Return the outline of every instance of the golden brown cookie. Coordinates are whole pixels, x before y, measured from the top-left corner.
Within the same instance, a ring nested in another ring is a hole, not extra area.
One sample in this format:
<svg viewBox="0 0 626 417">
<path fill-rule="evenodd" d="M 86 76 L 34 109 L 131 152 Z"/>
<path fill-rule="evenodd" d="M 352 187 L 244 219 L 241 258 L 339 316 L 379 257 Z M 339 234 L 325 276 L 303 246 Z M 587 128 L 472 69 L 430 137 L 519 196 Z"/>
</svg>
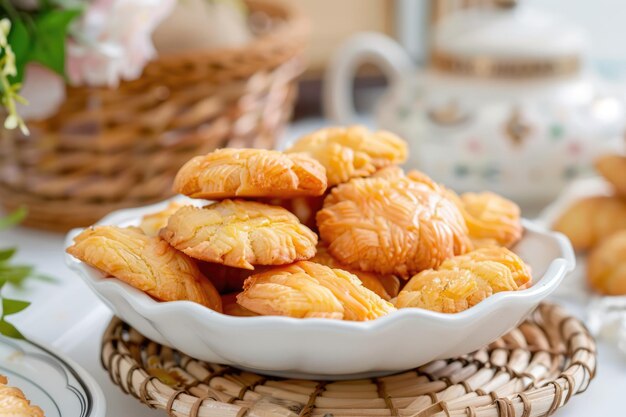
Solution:
<svg viewBox="0 0 626 417">
<path fill-rule="evenodd" d="M 524 288 L 532 282 L 530 270 L 518 256 L 504 247 L 480 249 L 446 260 L 436 269 L 425 270 L 411 278 L 398 296 L 395 305 L 399 308 L 416 307 L 446 313 L 456 313 L 471 307 L 495 293 L 503 291 L 514 291 Z"/>
<path fill-rule="evenodd" d="M 477 246 L 484 246 L 496 242 L 502 246 L 510 247 L 521 238 L 523 230 L 519 205 L 492 192 L 472 193 L 464 193 L 460 197 L 450 190 L 447 190 L 448 195 L 458 206 L 466 222 L 470 236 Z"/>
<path fill-rule="evenodd" d="M 325 169 L 317 160 L 302 154 L 287 154 L 277 151 L 258 149 L 227 149 L 218 150 L 203 156 L 197 156 L 186 163 L 177 173 L 174 183 L 174 191 L 194 198 L 217 199 L 240 197 L 276 197 L 319 196 L 325 192 L 327 185 Z"/>
<path fill-rule="evenodd" d="M 246 317 L 259 316 L 255 313 L 238 304 L 235 297 L 240 293 L 236 292 L 222 295 L 222 299 L 223 313 L 231 316 Z"/>
<path fill-rule="evenodd" d="M 326 169 L 329 187 L 346 182 L 352 178 L 368 176 L 383 167 L 404 162 L 407 157 L 407 143 L 390 132 L 384 131 L 373 132 L 362 126 L 353 126 L 351 127 L 334 127 L 322 129 L 301 138 L 292 145 L 286 152 L 302 152 L 318 160 Z"/>
<path fill-rule="evenodd" d="M 169 218 L 168 225 L 161 230 L 161 236 L 173 246 L 191 257 L 209 262 L 219 263 L 239 268 L 254 269 L 254 265 L 281 265 L 311 258 L 315 253 L 317 242 L 317 235 L 300 223 L 296 216 L 281 207 L 250 201 L 228 199 L 202 208 L 187 206 L 180 209 Z"/>
<path fill-rule="evenodd" d="M 173 248 L 163 239 L 145 235 L 141 229 L 133 227 L 123 228 L 112 226 L 98 226 L 86 229 L 74 239 L 74 244 L 67 249 L 68 253 L 111 276 L 115 277 L 161 301 L 187 300 L 196 302 L 217 311 L 221 311 L 221 303 L 219 295 L 209 280 L 202 275 L 194 260 Z"/>
<path fill-rule="evenodd" d="M 282 267 L 276 267 L 263 273 L 253 275 L 244 283 L 244 291 L 237 296 L 237 302 L 244 307 L 261 315 L 277 315 L 301 318 L 326 318 L 361 321 L 374 319 L 396 310 L 391 304 L 363 286 L 357 277 L 346 271 L 331 268 L 314 262 L 303 261 Z"/>
<path fill-rule="evenodd" d="M 583 199 L 576 202 L 566 210 L 554 224 L 553 229 L 565 234 L 571 241 L 574 248 L 578 251 L 586 251 L 617 231 L 622 230 L 626 230 L 626 199 L 621 199 L 617 197 L 601 196 L 596 196 Z"/>
<path fill-rule="evenodd" d="M 349 268 L 345 266 L 335 259 L 328 251 L 327 246 L 323 243 L 319 243 L 317 247 L 317 254 L 310 260 L 312 261 L 332 268 L 336 268 L 344 270 L 353 274 L 358 278 L 364 286 L 374 292 L 382 298 L 388 301 L 399 293 L 400 283 L 398 278 L 392 275 L 378 275 L 374 273 L 361 271 Z"/>
<path fill-rule="evenodd" d="M 168 221 L 169 217 L 177 211 L 183 204 L 176 202 L 172 201 L 164 210 L 143 216 L 139 227 L 146 235 L 151 236 L 158 236 L 160 229 L 166 226 Z"/>
<path fill-rule="evenodd" d="M 19 388 L 8 386 L 8 382 L 5 376 L 0 375 L 0 416 L 7 417 L 44 417 L 44 413 L 42 409 L 37 406 L 31 404 L 24 394 Z"/>
<path fill-rule="evenodd" d="M 618 155 L 606 155 L 599 158 L 595 161 L 595 166 L 597 170 L 606 180 L 612 184 L 617 194 L 623 197 L 626 197 L 626 156 Z"/>
<path fill-rule="evenodd" d="M 328 250 L 336 259 L 350 268 L 377 273 L 384 275 L 391 274 L 406 278 L 422 270 L 436 267 L 447 258 L 467 252 L 471 247 L 464 219 L 455 204 L 440 192 L 433 190 L 432 185 L 417 181 L 409 177 L 402 176 L 394 179 L 382 177 L 358 178 L 334 188 L 324 201 L 324 208 L 316 215 L 320 236 L 328 245 Z"/>
<path fill-rule="evenodd" d="M 615 233 L 602 242 L 590 252 L 587 264 L 587 275 L 590 286 L 599 293 L 607 295 L 626 295 L 626 229 Z"/>
</svg>

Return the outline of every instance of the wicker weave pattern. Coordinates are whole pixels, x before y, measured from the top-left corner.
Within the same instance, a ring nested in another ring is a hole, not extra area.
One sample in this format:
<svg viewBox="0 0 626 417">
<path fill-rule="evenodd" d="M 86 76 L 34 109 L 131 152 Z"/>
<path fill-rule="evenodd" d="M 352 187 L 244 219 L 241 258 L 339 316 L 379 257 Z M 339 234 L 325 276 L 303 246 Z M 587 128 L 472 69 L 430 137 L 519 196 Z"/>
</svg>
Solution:
<svg viewBox="0 0 626 417">
<path fill-rule="evenodd" d="M 262 376 L 219 365 L 201 362 L 148 340 L 118 319 L 113 320 L 104 335 L 101 358 L 114 383 L 149 406 L 165 410 L 170 416 L 211 417 L 275 416 L 326 417 L 401 416 L 424 417 L 429 416 L 530 417 L 547 416 L 566 404 L 573 395 L 583 392 L 595 375 L 596 360 L 595 343 L 582 323 L 555 306 L 544 304 L 516 329 L 485 348 L 460 358 L 434 361 L 417 369 L 392 376 L 362 380 L 334 382 L 284 380 Z"/>
<path fill-rule="evenodd" d="M 301 56 L 307 29 L 301 17 L 288 9 L 268 0 L 248 1 L 254 18 L 264 20 L 269 27 L 246 47 L 162 56 L 148 65 L 139 79 L 121 83 L 118 89 L 98 88 L 68 88 L 66 100 L 56 114 L 45 120 L 28 122 L 32 136 L 25 137 L 16 131 L 0 130 L 0 200 L 9 210 L 25 203 L 29 208 L 28 224 L 58 230 L 91 224 L 112 210 L 159 201 L 171 195 L 171 180 L 180 166 L 192 157 L 223 146 L 272 148 L 275 139 L 290 116 L 296 93 L 296 79 L 304 68 Z"/>
</svg>

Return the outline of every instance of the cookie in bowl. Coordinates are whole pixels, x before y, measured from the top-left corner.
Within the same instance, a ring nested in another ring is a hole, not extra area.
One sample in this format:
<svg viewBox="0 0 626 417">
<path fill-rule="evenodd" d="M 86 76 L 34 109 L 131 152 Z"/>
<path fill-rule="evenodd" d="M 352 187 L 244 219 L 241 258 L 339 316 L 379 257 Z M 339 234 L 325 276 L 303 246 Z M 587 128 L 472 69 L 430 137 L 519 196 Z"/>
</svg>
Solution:
<svg viewBox="0 0 626 417">
<path fill-rule="evenodd" d="M 217 291 L 209 280 L 203 276 L 193 259 L 171 247 L 165 240 L 155 236 L 148 236 L 140 229 L 136 227 L 96 226 L 84 230 L 74 238 L 74 243 L 66 249 L 67 253 L 96 268 L 108 275 L 116 278 L 140 290 L 161 301 L 169 301 L 186 300 L 198 303 L 216 311 L 221 311 L 221 301 Z"/>
<path fill-rule="evenodd" d="M 329 252 L 340 262 L 351 268 L 382 274 L 395 274 L 405 279 L 422 270 L 436 267 L 447 258 L 464 253 L 472 248 L 465 220 L 454 202 L 433 188 L 437 185 L 417 181 L 394 170 L 390 175 L 354 179 L 334 188 L 324 201 L 324 208 L 317 213 L 317 222 L 321 238 L 328 246 Z"/>
<path fill-rule="evenodd" d="M 249 310 L 262 315 L 276 315 L 300 318 L 324 318 L 355 321 L 371 320 L 386 315 L 395 310 L 392 304 L 384 300 L 372 291 L 364 287 L 356 276 L 346 271 L 332 268 L 313 262 L 302 261 L 285 267 L 275 267 L 263 273 L 250 276 L 244 284 L 244 291 L 237 296 L 237 303 Z"/>
<path fill-rule="evenodd" d="M 325 167 L 328 180 L 328 187 L 337 185 L 358 177 L 366 177 L 384 167 L 405 162 L 407 158 L 407 143 L 392 133 L 385 131 L 372 131 L 362 126 L 352 126 L 350 127 L 331 127 L 316 131 L 297 140 L 291 147 L 286 150 L 287 153 L 303 153 L 317 160 Z"/>
<path fill-rule="evenodd" d="M 167 226 L 161 230 L 160 235 L 174 247 L 192 257 L 201 260 L 244 269 L 254 269 L 254 265 L 284 265 L 300 260 L 305 260 L 314 256 L 318 239 L 316 234 L 300 223 L 297 217 L 284 208 L 251 201 L 227 199 L 204 207 L 186 206 L 181 208 L 169 217 Z"/>
<path fill-rule="evenodd" d="M 457 313 L 465 310 L 477 304 L 495 293 L 505 291 L 515 291 L 525 288 L 532 280 L 530 270 L 526 264 L 514 253 L 503 247 L 494 247 L 475 250 L 464 255 L 454 257 L 445 261 L 436 269 L 425 270 L 411 278 L 398 296 L 395 305 L 399 308 L 405 308 L 416 307 L 446 313 Z"/>
<path fill-rule="evenodd" d="M 288 154 L 277 151 L 258 149 L 234 149 L 227 148 L 217 150 L 206 155 L 196 157 L 187 162 L 178 172 L 175 178 L 173 188 L 175 192 L 194 198 L 209 199 L 217 199 L 241 197 L 255 198 L 264 197 L 320 196 L 326 191 L 327 181 L 325 169 L 317 160 L 300 153 Z"/>
</svg>

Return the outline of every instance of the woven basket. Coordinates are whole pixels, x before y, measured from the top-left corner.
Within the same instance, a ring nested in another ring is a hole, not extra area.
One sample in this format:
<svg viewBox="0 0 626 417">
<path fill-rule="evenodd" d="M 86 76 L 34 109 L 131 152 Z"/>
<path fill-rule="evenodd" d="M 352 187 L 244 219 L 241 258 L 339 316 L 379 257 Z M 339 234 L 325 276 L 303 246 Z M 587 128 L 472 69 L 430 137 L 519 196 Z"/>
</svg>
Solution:
<svg viewBox="0 0 626 417">
<path fill-rule="evenodd" d="M 296 93 L 296 80 L 304 68 L 302 57 L 308 26 L 300 15 L 280 4 L 267 0 L 249 0 L 251 27 L 256 36 L 246 47 L 162 56 L 148 64 L 139 79 L 121 83 L 118 89 L 75 87 L 67 87 L 67 98 L 56 114 L 45 120 L 28 122 L 31 133 L 27 138 L 16 131 L 1 130 L 0 135 L 0 201 L 9 210 L 25 204 L 30 212 L 25 224 L 48 229 L 62 230 L 91 224 L 112 210 L 148 204 L 170 196 L 172 178 L 180 166 L 191 157 L 225 146 L 270 148 L 291 114 Z"/>
<path fill-rule="evenodd" d="M 434 361 L 417 369 L 392 376 L 340 382 L 287 380 L 262 376 L 224 366 L 198 361 L 147 339 L 118 319 L 113 320 L 106 331 L 103 339 L 101 359 L 113 382 L 148 406 L 165 410 L 170 416 L 183 417 L 297 417 L 429 416 L 528 417 L 548 416 L 567 403 L 572 395 L 583 392 L 595 375 L 596 360 L 595 343 L 581 322 L 553 305 L 543 304 L 519 327 L 483 349 L 459 358 Z"/>
</svg>

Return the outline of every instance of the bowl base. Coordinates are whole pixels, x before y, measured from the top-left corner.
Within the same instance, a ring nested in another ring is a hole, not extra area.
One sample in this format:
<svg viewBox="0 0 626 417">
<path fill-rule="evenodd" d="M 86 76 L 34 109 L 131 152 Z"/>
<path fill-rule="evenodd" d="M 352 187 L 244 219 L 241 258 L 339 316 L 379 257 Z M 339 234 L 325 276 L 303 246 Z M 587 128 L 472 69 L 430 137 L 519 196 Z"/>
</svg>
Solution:
<svg viewBox="0 0 626 417">
<path fill-rule="evenodd" d="M 403 370 L 381 371 L 376 371 L 348 374 L 342 374 L 334 375 L 305 373 L 294 371 L 269 371 L 243 367 L 238 365 L 237 368 L 246 371 L 258 374 L 288 379 L 315 380 L 334 381 L 363 379 L 381 377 L 403 372 Z"/>
</svg>

